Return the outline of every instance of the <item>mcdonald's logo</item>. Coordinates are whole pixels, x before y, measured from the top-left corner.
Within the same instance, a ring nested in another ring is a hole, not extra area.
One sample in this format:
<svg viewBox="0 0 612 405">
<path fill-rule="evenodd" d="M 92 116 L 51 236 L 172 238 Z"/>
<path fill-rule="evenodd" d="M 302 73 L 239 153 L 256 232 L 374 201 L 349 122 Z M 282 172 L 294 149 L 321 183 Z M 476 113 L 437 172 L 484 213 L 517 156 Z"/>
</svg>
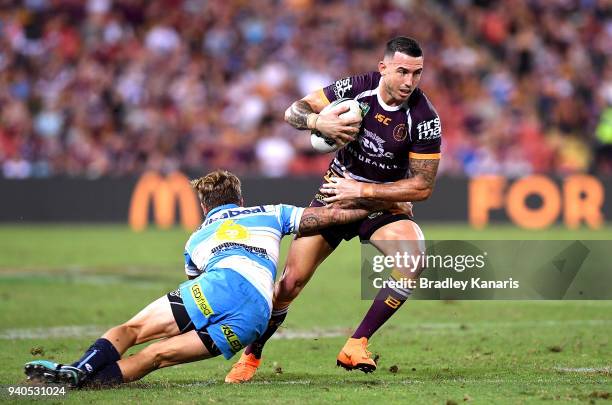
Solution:
<svg viewBox="0 0 612 405">
<path fill-rule="evenodd" d="M 181 224 L 186 230 L 193 230 L 202 222 L 201 211 L 197 197 L 185 175 L 177 171 L 164 178 L 154 172 L 147 172 L 140 178 L 133 191 L 130 204 L 128 221 L 131 228 L 136 231 L 142 231 L 147 227 L 149 216 L 149 207 L 152 200 L 155 224 L 163 229 L 169 229 L 175 222 L 176 203 L 178 199 Z"/>
</svg>

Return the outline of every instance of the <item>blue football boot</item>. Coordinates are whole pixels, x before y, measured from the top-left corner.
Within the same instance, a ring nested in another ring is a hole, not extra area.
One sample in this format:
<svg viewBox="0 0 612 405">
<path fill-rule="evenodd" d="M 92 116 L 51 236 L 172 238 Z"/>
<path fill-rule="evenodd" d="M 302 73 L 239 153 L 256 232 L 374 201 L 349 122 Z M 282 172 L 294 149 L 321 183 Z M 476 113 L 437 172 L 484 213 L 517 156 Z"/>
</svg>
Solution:
<svg viewBox="0 0 612 405">
<path fill-rule="evenodd" d="M 37 360 L 26 363 L 24 367 L 24 371 L 28 379 L 33 382 L 40 383 L 57 383 L 57 373 L 61 365 L 57 363 L 51 361 L 43 360 Z"/>
<path fill-rule="evenodd" d="M 43 360 L 36 360 L 25 364 L 24 371 L 28 379 L 34 382 L 50 384 L 62 384 L 67 385 L 72 388 L 76 388 L 80 386 L 86 376 L 85 372 L 73 366 L 59 364 L 51 361 Z"/>
<path fill-rule="evenodd" d="M 58 379 L 61 384 L 65 384 L 72 388 L 76 388 L 80 387 L 87 375 L 84 371 L 78 368 L 68 365 L 60 365 L 57 375 Z"/>
</svg>

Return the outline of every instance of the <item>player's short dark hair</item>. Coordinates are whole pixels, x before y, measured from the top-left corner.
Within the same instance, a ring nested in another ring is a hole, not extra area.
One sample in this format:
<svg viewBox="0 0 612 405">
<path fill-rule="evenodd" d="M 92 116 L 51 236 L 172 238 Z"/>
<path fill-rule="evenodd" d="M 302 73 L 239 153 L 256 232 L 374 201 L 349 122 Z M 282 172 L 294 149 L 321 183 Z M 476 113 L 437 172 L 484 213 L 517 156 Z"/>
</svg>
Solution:
<svg viewBox="0 0 612 405">
<path fill-rule="evenodd" d="M 418 42 L 414 39 L 409 37 L 400 36 L 394 38 L 387 42 L 384 55 L 385 56 L 393 57 L 396 51 L 413 57 L 418 57 L 423 56 L 423 52 Z"/>
<path fill-rule="evenodd" d="M 241 204 L 242 197 L 241 192 L 241 183 L 237 176 L 226 170 L 216 170 L 202 177 L 191 181 L 191 185 L 195 189 L 202 204 L 209 210 L 221 205 L 228 204 Z"/>
</svg>

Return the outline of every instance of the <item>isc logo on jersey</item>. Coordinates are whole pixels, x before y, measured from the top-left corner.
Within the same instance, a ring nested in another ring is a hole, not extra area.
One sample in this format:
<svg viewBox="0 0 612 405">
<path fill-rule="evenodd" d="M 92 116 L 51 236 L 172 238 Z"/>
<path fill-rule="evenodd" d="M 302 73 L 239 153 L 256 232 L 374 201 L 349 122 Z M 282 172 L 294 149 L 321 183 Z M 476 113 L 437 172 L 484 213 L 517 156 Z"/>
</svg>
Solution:
<svg viewBox="0 0 612 405">
<path fill-rule="evenodd" d="M 418 135 L 418 140 L 432 140 L 441 137 L 441 123 L 439 117 L 435 117 L 437 118 L 431 120 L 422 122 L 417 125 Z"/>
</svg>

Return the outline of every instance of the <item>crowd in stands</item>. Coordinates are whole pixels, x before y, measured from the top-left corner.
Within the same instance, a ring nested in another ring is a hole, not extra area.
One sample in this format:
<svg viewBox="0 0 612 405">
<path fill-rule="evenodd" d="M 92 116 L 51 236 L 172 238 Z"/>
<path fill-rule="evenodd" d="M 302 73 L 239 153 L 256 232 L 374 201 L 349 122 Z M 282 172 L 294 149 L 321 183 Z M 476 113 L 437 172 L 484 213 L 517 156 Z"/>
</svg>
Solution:
<svg viewBox="0 0 612 405">
<path fill-rule="evenodd" d="M 442 175 L 503 174 L 516 177 L 534 173 L 566 174 L 579 172 L 612 173 L 612 17 L 607 0 L 350 0 L 342 1 L 320 0 L 23 0 L 0 3 L 0 175 L 10 178 L 43 177 L 58 175 L 95 177 L 133 175 L 152 169 L 167 172 L 178 169 L 195 174 L 218 166 L 243 174 L 274 176 L 322 174 L 331 156 L 315 154 L 305 133 L 297 131 L 283 121 L 283 112 L 295 99 L 347 75 L 376 69 L 386 41 L 397 35 L 413 36 L 424 46 L 425 66 L 421 86 L 438 110 L 443 128 Z"/>
</svg>

